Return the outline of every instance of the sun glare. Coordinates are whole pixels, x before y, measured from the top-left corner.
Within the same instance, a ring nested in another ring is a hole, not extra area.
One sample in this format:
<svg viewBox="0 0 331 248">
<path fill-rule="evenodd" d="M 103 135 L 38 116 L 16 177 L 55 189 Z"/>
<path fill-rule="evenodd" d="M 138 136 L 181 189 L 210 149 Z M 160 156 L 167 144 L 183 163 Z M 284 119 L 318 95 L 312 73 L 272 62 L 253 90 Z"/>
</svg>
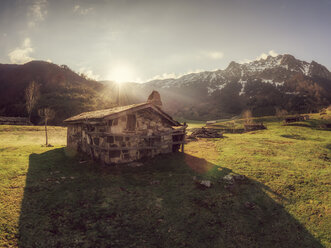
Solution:
<svg viewBox="0 0 331 248">
<path fill-rule="evenodd" d="M 133 82 L 137 81 L 137 76 L 135 71 L 132 67 L 127 65 L 121 64 L 122 65 L 117 65 L 111 68 L 110 72 L 108 76 L 109 80 L 110 80 L 114 81 L 118 83 L 129 82 Z"/>
</svg>

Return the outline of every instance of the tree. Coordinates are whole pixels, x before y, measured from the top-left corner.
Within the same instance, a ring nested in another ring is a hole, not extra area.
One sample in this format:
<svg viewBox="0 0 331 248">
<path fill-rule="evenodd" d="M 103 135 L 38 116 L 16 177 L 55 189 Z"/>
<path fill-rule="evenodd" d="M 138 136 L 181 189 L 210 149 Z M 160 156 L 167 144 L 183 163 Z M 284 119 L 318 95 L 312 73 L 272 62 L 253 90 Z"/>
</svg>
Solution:
<svg viewBox="0 0 331 248">
<path fill-rule="evenodd" d="M 287 110 L 276 107 L 276 116 L 277 116 L 279 120 L 283 120 L 288 114 Z"/>
<path fill-rule="evenodd" d="M 244 118 L 244 123 L 247 124 L 251 124 L 253 123 L 252 116 L 252 112 L 249 110 L 245 110 L 242 115 L 243 120 Z"/>
<path fill-rule="evenodd" d="M 26 106 L 29 117 L 30 122 L 31 120 L 31 115 L 32 111 L 38 100 L 40 95 L 39 89 L 39 85 L 33 81 L 28 85 L 28 86 L 25 91 L 25 94 Z"/>
<path fill-rule="evenodd" d="M 45 126 L 46 145 L 47 146 L 49 146 L 48 142 L 47 127 L 48 120 L 50 120 L 54 118 L 55 117 L 55 113 L 52 109 L 48 108 L 41 108 L 43 109 L 39 109 L 38 112 L 39 116 L 44 120 Z"/>
</svg>

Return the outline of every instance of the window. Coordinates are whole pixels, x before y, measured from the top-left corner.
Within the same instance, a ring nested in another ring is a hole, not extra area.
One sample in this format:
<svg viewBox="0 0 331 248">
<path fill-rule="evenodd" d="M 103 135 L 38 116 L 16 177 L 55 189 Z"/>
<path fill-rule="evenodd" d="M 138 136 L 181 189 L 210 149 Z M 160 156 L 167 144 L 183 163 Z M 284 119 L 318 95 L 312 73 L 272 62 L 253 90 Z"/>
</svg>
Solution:
<svg viewBox="0 0 331 248">
<path fill-rule="evenodd" d="M 129 131 L 134 131 L 136 126 L 136 116 L 131 114 L 130 113 L 127 117 L 127 125 L 126 129 Z"/>
<path fill-rule="evenodd" d="M 108 124 L 112 124 L 108 126 L 114 126 L 118 125 L 118 118 L 111 120 L 111 123 Z"/>
</svg>

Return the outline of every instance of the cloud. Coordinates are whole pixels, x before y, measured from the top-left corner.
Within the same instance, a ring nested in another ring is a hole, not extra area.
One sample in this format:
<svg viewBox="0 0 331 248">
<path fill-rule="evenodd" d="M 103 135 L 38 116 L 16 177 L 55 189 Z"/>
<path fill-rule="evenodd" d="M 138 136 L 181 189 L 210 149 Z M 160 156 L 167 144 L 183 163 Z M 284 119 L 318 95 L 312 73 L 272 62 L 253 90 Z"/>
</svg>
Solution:
<svg viewBox="0 0 331 248">
<path fill-rule="evenodd" d="M 182 77 L 182 76 L 194 73 L 199 73 L 204 71 L 206 70 L 198 69 L 196 70 L 191 70 L 185 73 L 180 74 L 170 73 L 162 73 L 164 74 L 154 76 L 154 77 L 147 80 L 145 81 L 148 82 L 154 80 L 172 79 L 176 79 Z"/>
<path fill-rule="evenodd" d="M 276 57 L 278 55 L 274 50 L 271 50 L 267 53 L 263 53 L 259 56 L 256 58 L 256 60 L 265 59 L 269 56 Z"/>
<path fill-rule="evenodd" d="M 75 5 L 73 9 L 73 12 L 81 15 L 85 15 L 92 12 L 94 9 L 95 8 L 83 8 L 79 5 Z"/>
<path fill-rule="evenodd" d="M 91 69 L 83 67 L 82 66 L 79 70 L 80 75 L 81 74 L 84 74 L 86 77 L 91 79 L 98 80 L 100 79 L 100 75 L 96 74 L 94 74 L 94 73 Z"/>
<path fill-rule="evenodd" d="M 274 57 L 278 56 L 278 52 L 277 54 L 274 50 L 270 50 L 269 53 L 270 56 Z"/>
<path fill-rule="evenodd" d="M 31 41 L 30 38 L 25 38 L 23 42 L 21 47 L 18 47 L 16 48 L 8 54 L 9 58 L 11 62 L 17 64 L 21 64 L 26 63 L 34 59 L 29 55 L 34 51 L 34 50 L 31 45 Z"/>
<path fill-rule="evenodd" d="M 263 53 L 261 54 L 253 60 L 247 59 L 239 60 L 239 63 L 242 64 L 248 63 L 259 60 L 264 59 L 264 60 L 267 59 L 268 55 L 269 56 L 275 57 L 278 56 L 278 52 L 277 54 L 274 50 L 271 50 L 267 53 Z"/>
<path fill-rule="evenodd" d="M 222 52 L 215 51 L 211 51 L 213 52 L 206 52 L 204 53 L 207 58 L 208 56 L 208 58 L 216 60 L 221 59 L 225 56 L 224 55 Z"/>
<path fill-rule="evenodd" d="M 38 23 L 44 20 L 46 15 L 47 15 L 47 8 L 46 10 L 47 4 L 47 0 L 34 0 L 28 10 L 28 11 L 27 15 L 29 20 L 28 23 L 28 27 L 30 27 L 31 28 L 36 26 L 37 24 Z"/>
<path fill-rule="evenodd" d="M 160 80 L 172 78 L 178 78 L 178 76 L 174 73 L 162 73 L 164 74 L 154 76 L 154 77 L 146 81 L 159 80 Z"/>
<path fill-rule="evenodd" d="M 223 58 L 224 57 L 224 53 L 219 51 L 201 51 L 199 52 L 194 55 L 193 56 L 197 59 L 207 59 L 218 60 Z"/>
<path fill-rule="evenodd" d="M 80 5 L 75 5 L 73 11 L 73 12 L 77 12 L 80 8 Z"/>
</svg>

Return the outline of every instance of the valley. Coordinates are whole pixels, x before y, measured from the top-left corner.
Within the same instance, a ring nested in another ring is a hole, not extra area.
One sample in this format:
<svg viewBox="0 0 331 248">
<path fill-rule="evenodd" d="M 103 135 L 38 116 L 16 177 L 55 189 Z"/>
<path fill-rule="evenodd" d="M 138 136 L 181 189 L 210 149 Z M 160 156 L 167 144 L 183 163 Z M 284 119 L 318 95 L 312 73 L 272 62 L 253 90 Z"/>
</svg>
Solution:
<svg viewBox="0 0 331 248">
<path fill-rule="evenodd" d="M 263 121 L 268 129 L 239 134 L 226 133 L 221 139 L 202 139 L 190 142 L 185 146 L 185 154 L 163 155 L 143 161 L 143 166 L 137 167 L 121 166 L 103 167 L 83 155 L 70 152 L 66 147 L 66 128 L 49 126 L 49 141 L 55 147 L 43 147 L 44 131 L 42 127 L 18 126 L 0 126 L 0 247 L 58 247 L 100 246 L 143 247 L 163 246 L 169 247 L 329 247 L 331 238 L 329 231 L 331 227 L 329 194 L 330 190 L 330 176 L 331 141 L 329 131 L 321 127 L 327 118 L 331 118 L 329 109 L 326 115 L 312 114 L 310 120 L 284 126 L 277 117 L 255 118 L 256 122 Z M 197 184 L 194 178 L 212 182 L 210 189 Z M 244 177 L 243 181 L 227 181 L 234 175 Z M 202 123 L 189 123 L 189 129 L 200 127 Z M 226 121 L 215 125 L 226 125 Z M 238 119 L 239 124 L 245 120 Z"/>
</svg>

